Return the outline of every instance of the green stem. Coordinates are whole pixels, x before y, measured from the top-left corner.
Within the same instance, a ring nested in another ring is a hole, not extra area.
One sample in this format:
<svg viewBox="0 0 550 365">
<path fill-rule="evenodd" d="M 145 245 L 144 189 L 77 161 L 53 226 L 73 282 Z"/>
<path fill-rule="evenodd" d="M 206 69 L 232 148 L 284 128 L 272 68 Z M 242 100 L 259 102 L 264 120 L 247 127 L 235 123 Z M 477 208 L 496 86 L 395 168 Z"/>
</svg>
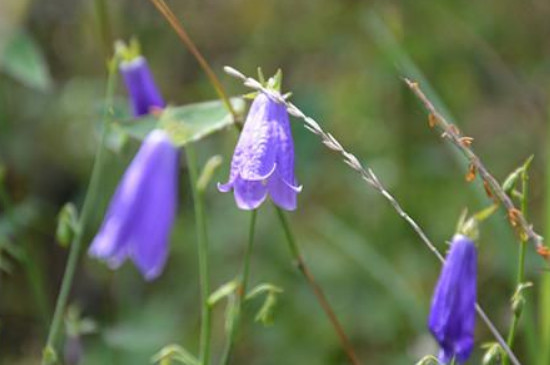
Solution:
<svg viewBox="0 0 550 365">
<path fill-rule="evenodd" d="M 516 280 L 516 288 L 518 288 L 524 283 L 525 277 L 525 260 L 528 240 L 523 237 L 523 235 L 520 235 L 518 262 L 518 268 Z M 521 211 L 524 217 L 527 217 L 528 176 L 527 169 L 525 168 L 522 173 L 522 186 L 521 207 Z M 507 344 L 510 349 L 513 349 L 514 342 L 522 310 L 514 312 L 507 340 Z M 508 355 L 504 354 L 502 365 L 509 365 L 509 360 Z M 519 295 L 524 295 L 520 293 Z"/>
<path fill-rule="evenodd" d="M 323 292 L 321 288 L 317 283 L 313 275 L 306 265 L 301 253 L 298 245 L 294 237 L 287 219 L 283 211 L 279 208 L 275 207 L 279 220 L 284 232 L 292 257 L 301 273 L 304 277 L 311 288 L 318 301 L 329 320 L 340 341 L 342 347 L 347 356 L 350 363 L 354 365 L 359 365 L 360 363 L 346 334 L 335 313 Z"/>
<path fill-rule="evenodd" d="M 83 236 L 89 222 L 96 198 L 99 186 L 105 151 L 104 146 L 108 130 L 108 122 L 112 113 L 112 103 L 115 85 L 115 76 L 116 66 L 114 61 L 109 64 L 109 70 L 106 91 L 106 104 L 101 135 L 99 144 L 94 161 L 91 177 L 85 196 L 79 220 L 73 240 L 70 246 L 70 251 L 62 281 L 47 339 L 42 360 L 43 365 L 48 364 L 55 355 L 55 344 L 58 336 L 75 272 L 82 245 Z"/>
<path fill-rule="evenodd" d="M 105 58 L 110 58 L 112 51 L 113 40 L 106 0 L 95 0 L 95 8 L 98 22 L 98 26 L 104 54 Z"/>
<path fill-rule="evenodd" d="M 208 242 L 206 222 L 204 207 L 204 199 L 203 192 L 197 187 L 198 177 L 198 173 L 197 160 L 193 146 L 189 145 L 186 148 L 186 153 L 191 185 L 193 194 L 194 205 L 198 247 L 199 272 L 200 280 L 202 306 L 201 313 L 200 355 L 200 361 L 202 365 L 208 365 L 210 361 L 211 329 L 212 329 L 211 320 L 211 309 L 208 303 L 208 298 L 210 294 L 209 262 L 208 259 Z"/>
<path fill-rule="evenodd" d="M 225 365 L 229 364 L 239 325 L 244 301 L 246 296 L 247 289 L 250 273 L 250 267 L 252 251 L 253 251 L 254 235 L 256 222 L 257 210 L 252 210 L 249 228 L 248 242 L 244 257 L 243 266 L 240 279 L 240 284 L 237 296 L 236 306 L 232 313 L 232 317 L 230 318 L 229 335 L 220 364 Z"/>
</svg>

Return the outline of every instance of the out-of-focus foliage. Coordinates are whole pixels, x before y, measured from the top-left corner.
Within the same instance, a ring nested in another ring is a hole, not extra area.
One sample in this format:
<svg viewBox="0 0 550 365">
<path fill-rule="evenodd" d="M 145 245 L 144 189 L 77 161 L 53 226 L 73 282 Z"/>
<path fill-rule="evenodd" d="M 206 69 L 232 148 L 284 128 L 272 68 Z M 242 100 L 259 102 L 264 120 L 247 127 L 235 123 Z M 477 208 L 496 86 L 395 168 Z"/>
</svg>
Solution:
<svg viewBox="0 0 550 365">
<path fill-rule="evenodd" d="M 407 2 L 336 0 L 207 0 L 169 2 L 233 96 L 250 92 L 222 73 L 221 65 L 230 64 L 252 76 L 260 65 L 267 75 L 282 67 L 285 76 L 283 90 L 293 92 L 293 100 L 374 171 L 443 251 L 464 206 L 476 211 L 487 205 L 481 184 L 464 182 L 465 170 L 452 151 L 427 125 L 427 116 L 400 79 L 416 67 L 431 85 L 442 105 L 466 134 L 475 138 L 474 147 L 496 176 L 503 179 L 530 155 L 535 154 L 531 174 L 530 218 L 541 227 L 544 154 L 550 82 L 550 3 L 545 0 L 461 2 L 421 0 Z M 0 273 L 0 364 L 35 364 L 39 358 L 68 252 L 55 242 L 56 216 L 66 202 L 81 206 L 101 126 L 107 61 L 114 39 L 138 38 L 164 96 L 172 106 L 211 100 L 217 97 L 200 67 L 147 0 L 104 1 L 107 17 L 97 17 L 98 1 L 41 1 L 3 0 L 0 6 L 0 162 L 5 169 L 0 216 L 0 257 L 10 268 Z M 437 350 L 425 327 L 431 293 L 441 267 L 391 207 L 297 122 L 294 126 L 298 177 L 305 188 L 299 197 L 299 210 L 288 215 L 310 266 L 335 309 L 365 364 L 410 364 Z M 177 343 L 196 354 L 200 315 L 197 258 L 191 195 L 183 165 L 179 215 L 166 272 L 159 280 L 146 284 L 130 264 L 115 272 L 83 255 L 69 301 L 98 326 L 93 333 L 80 336 L 82 364 L 144 364 L 166 344 Z M 265 327 L 253 320 L 263 301 L 247 302 L 243 327 L 236 350 L 235 364 L 345 364 L 345 358 L 326 318 L 290 258 L 281 230 L 269 205 L 260 209 L 250 287 L 267 281 L 285 290 L 277 296 L 273 326 Z M 217 153 L 225 159 L 206 191 L 213 289 L 233 279 L 239 271 L 246 240 L 248 213 L 237 210 L 230 194 L 218 194 L 214 183 L 225 179 L 237 133 L 227 128 L 196 145 L 202 163 Z M 482 226 L 479 254 L 479 299 L 501 330 L 508 331 L 517 242 L 501 212 Z M 132 140 L 121 147 L 114 136 L 100 196 L 96 202 L 94 222 L 85 234 L 89 243 L 100 222 L 108 199 L 138 144 Z M 535 290 L 529 292 L 516 347 L 519 357 L 530 365 L 536 350 Z M 214 312 L 214 358 L 219 357 L 224 337 L 224 308 L 220 304 Z M 538 287 L 541 264 L 530 250 L 527 278 Z M 126 114 L 125 92 L 119 87 L 115 101 L 119 116 Z M 494 340 L 480 323 L 476 335 L 477 345 Z M 18 62 L 6 67 L 6 56 L 16 40 Z M 483 353 L 477 349 L 471 362 L 481 361 Z"/>
</svg>

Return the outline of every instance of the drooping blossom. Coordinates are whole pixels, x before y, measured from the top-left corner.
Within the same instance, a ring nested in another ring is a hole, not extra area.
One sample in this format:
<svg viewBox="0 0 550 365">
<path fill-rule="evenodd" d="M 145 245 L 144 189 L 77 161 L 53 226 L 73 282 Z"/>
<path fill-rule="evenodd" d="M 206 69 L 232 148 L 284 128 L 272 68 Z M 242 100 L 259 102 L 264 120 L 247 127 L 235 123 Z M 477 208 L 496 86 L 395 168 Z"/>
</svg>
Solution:
<svg viewBox="0 0 550 365">
<path fill-rule="evenodd" d="M 163 270 L 169 250 L 169 238 L 176 212 L 177 194 L 178 151 L 166 133 L 160 130 L 154 130 L 145 138 L 140 149 L 127 169 L 113 196 L 101 227 L 90 247 L 89 254 L 107 262 L 111 268 L 117 268 L 128 258 L 132 260 L 146 279 L 151 280 L 157 277 Z"/>
<path fill-rule="evenodd" d="M 161 94 L 156 85 L 151 71 L 146 60 L 143 56 L 138 56 L 130 60 L 125 60 L 120 63 L 120 72 L 122 73 L 125 85 L 130 96 L 130 101 L 133 114 L 136 117 L 148 114 L 154 108 L 165 108 L 165 103 Z"/>
<path fill-rule="evenodd" d="M 450 250 L 448 254 L 432 298 L 431 309 L 428 324 L 429 329 L 439 344 L 441 349 L 439 359 L 444 364 L 450 363 L 453 358 L 459 363 L 463 363 L 469 358 L 474 346 L 476 289 L 477 263 L 477 250 L 473 240 L 463 234 L 456 234 L 452 240 Z"/>
<path fill-rule="evenodd" d="M 233 155 L 230 171 L 229 181 L 224 184 L 218 184 L 218 189 L 222 192 L 228 192 L 233 188 L 236 204 L 240 209 L 251 210 L 258 208 L 268 195 L 275 204 L 286 210 L 295 210 L 297 205 L 297 195 L 301 190 L 301 186 L 297 185 L 294 174 L 294 148 L 288 114 L 284 105 L 274 101 L 261 92 L 254 99 Z"/>
</svg>

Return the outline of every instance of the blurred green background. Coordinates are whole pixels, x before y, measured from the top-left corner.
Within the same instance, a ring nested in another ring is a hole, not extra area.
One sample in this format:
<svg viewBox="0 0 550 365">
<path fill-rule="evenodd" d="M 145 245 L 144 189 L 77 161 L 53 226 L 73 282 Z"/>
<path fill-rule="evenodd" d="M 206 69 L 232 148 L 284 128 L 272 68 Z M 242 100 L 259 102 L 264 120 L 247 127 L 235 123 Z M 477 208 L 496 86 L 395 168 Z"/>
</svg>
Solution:
<svg viewBox="0 0 550 365">
<path fill-rule="evenodd" d="M 530 217 L 540 232 L 544 226 L 544 178 L 546 129 L 550 88 L 550 4 L 547 0 L 463 2 L 445 1 L 269 0 L 195 0 L 168 2 L 233 96 L 249 92 L 239 82 L 222 74 L 222 65 L 231 65 L 252 76 L 259 65 L 270 75 L 280 66 L 284 72 L 284 89 L 293 91 L 292 100 L 373 170 L 442 251 L 453 234 L 457 219 L 465 206 L 474 212 L 488 205 L 481 182 L 465 183 L 465 162 L 429 127 L 425 112 L 400 78 L 407 75 L 433 88 L 430 94 L 466 134 L 475 138 L 474 148 L 500 180 L 532 154 L 536 155 L 531 173 Z M 106 78 L 106 62 L 114 40 L 138 37 L 166 100 L 173 106 L 217 98 L 200 67 L 147 0 L 89 1 L 0 0 L 0 161 L 3 171 L 0 224 L 0 364 L 37 364 L 39 359 L 68 252 L 55 241 L 56 215 L 68 200 L 80 207 L 88 182 L 100 128 Z M 410 364 L 437 349 L 425 326 L 432 290 L 441 266 L 393 209 L 298 122 L 293 124 L 297 156 L 296 175 L 305 188 L 299 197 L 299 210 L 288 215 L 308 263 L 334 307 L 364 364 Z M 184 166 L 178 223 L 172 237 L 171 255 L 163 277 L 152 283 L 145 283 L 130 263 L 115 272 L 83 255 L 69 301 L 96 323 L 96 331 L 82 337 L 82 364 L 145 364 L 166 343 L 180 343 L 196 354 L 198 346 L 200 300 L 192 199 Z M 272 208 L 265 203 L 259 214 L 251 283 L 271 282 L 285 289 L 277 306 L 275 324 L 266 328 L 252 320 L 262 301 L 248 304 L 233 364 L 346 364 L 337 339 L 308 286 L 294 267 Z M 507 333 L 510 320 L 509 299 L 514 289 L 517 241 L 501 211 L 482 226 L 479 261 L 479 300 L 503 333 Z M 249 213 L 237 210 L 230 194 L 220 194 L 212 183 L 207 192 L 207 212 L 211 244 L 212 284 L 214 289 L 238 275 L 248 232 Z M 106 204 L 137 145 L 134 141 L 121 150 L 112 147 L 94 222 L 86 235 L 86 247 L 100 223 Z M 196 145 L 202 163 L 216 153 L 225 159 L 214 180 L 225 181 L 236 133 L 227 129 Z M 537 309 L 530 307 L 521 324 L 515 351 L 525 364 L 531 364 L 540 348 Z M 214 312 L 214 359 L 219 357 L 224 338 L 224 310 L 222 305 Z M 530 248 L 528 258 L 528 279 L 538 285 L 546 270 Z M 478 323 L 476 345 L 493 340 L 485 325 Z M 119 82 L 116 104 L 126 108 L 126 94 Z M 536 289 L 527 295 L 530 305 L 538 302 Z M 482 354 L 478 345 L 471 362 L 477 364 Z"/>
</svg>

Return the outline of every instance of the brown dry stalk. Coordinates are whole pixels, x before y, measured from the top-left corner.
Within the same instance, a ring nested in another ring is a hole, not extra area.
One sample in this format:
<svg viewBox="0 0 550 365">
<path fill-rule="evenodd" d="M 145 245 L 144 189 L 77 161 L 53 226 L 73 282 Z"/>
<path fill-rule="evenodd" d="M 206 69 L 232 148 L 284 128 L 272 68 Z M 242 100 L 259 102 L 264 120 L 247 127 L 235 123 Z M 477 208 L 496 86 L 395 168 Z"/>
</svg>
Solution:
<svg viewBox="0 0 550 365">
<path fill-rule="evenodd" d="M 465 139 L 472 141 L 467 137 L 463 136 L 455 125 L 446 120 L 424 93 L 421 89 L 418 83 L 405 78 L 404 80 L 407 85 L 419 99 L 427 110 L 429 114 L 429 120 L 439 126 L 443 131 L 443 138 L 448 140 L 461 150 L 470 162 L 470 171 L 477 171 L 487 187 L 489 188 L 495 198 L 503 204 L 507 211 L 509 216 L 513 215 L 514 219 L 509 221 L 515 229 L 519 229 L 519 235 L 525 234 L 534 245 L 536 250 L 539 254 L 544 250 L 543 237 L 535 232 L 531 224 L 527 221 L 522 213 L 515 206 L 511 198 L 505 192 L 499 183 L 493 176 L 474 152 L 471 147 L 471 143 L 464 143 Z"/>
</svg>

